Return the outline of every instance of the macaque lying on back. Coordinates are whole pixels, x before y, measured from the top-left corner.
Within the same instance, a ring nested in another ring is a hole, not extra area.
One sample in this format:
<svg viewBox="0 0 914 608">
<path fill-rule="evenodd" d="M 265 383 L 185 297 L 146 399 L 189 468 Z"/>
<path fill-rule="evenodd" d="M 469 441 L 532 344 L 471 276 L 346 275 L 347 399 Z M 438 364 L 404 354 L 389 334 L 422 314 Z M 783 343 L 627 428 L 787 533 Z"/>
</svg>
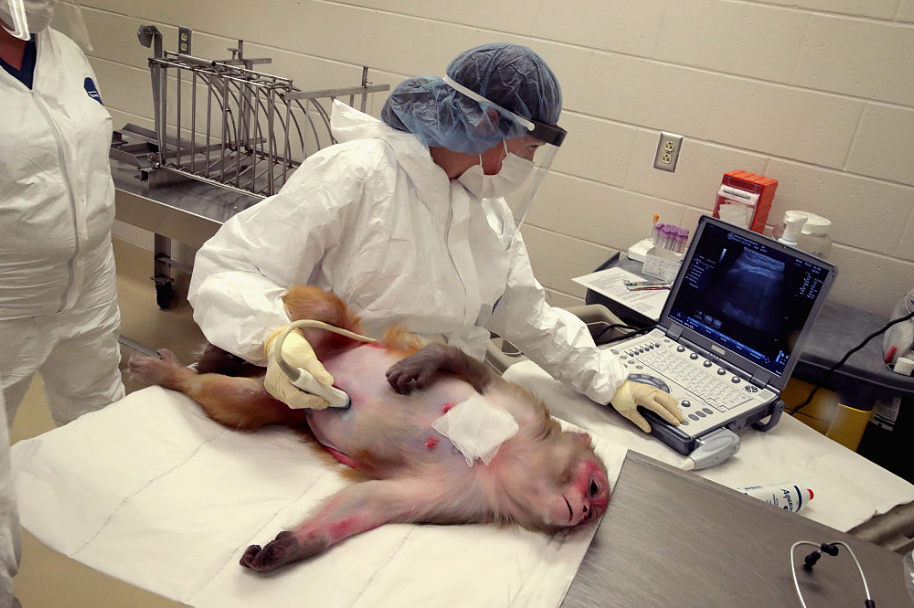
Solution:
<svg viewBox="0 0 914 608">
<path fill-rule="evenodd" d="M 337 386 L 352 397 L 350 409 L 294 410 L 269 396 L 260 377 L 231 377 L 217 373 L 231 357 L 211 345 L 195 370 L 181 365 L 167 349 L 160 352 L 161 359 L 143 358 L 131 360 L 130 371 L 141 380 L 185 393 L 199 403 L 211 418 L 231 428 L 254 430 L 265 424 L 278 423 L 309 430 L 337 460 L 363 473 L 369 480 L 353 484 L 332 496 L 295 530 L 281 532 L 265 546 L 251 545 L 240 560 L 243 566 L 263 572 L 315 555 L 348 537 L 390 522 L 449 524 L 493 522 L 516 523 L 526 528 L 549 533 L 594 520 L 606 510 L 610 494 L 605 467 L 593 451 L 589 435 L 563 431 L 540 400 L 454 348 L 432 343 L 422 348 L 418 337 L 394 328 L 378 346 L 359 343 L 319 329 L 305 329 L 305 335 Z M 473 467 L 447 437 L 433 429 L 431 425 L 457 405 L 479 396 L 497 412 L 508 412 L 519 429 L 499 447 L 489 464 L 474 459 Z M 315 319 L 361 334 L 359 321 L 338 298 L 313 287 L 294 287 L 283 298 L 292 320 Z"/>
</svg>

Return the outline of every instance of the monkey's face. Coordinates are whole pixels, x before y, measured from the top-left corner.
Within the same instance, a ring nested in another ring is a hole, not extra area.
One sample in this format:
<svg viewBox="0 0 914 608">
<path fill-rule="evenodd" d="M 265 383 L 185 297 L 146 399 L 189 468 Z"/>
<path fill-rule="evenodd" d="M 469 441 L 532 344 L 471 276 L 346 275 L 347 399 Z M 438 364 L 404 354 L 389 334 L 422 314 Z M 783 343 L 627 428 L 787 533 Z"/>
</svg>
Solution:
<svg viewBox="0 0 914 608">
<path fill-rule="evenodd" d="M 560 493 L 564 503 L 564 510 L 559 509 L 559 518 L 565 518 L 564 526 L 573 526 L 594 520 L 604 513 L 608 505 L 610 492 L 606 475 L 601 464 L 594 458 L 579 461 L 569 482 L 560 488 Z"/>
<path fill-rule="evenodd" d="M 552 482 L 550 490 L 545 494 L 547 502 L 546 507 L 547 524 L 558 527 L 570 527 L 595 520 L 605 512 L 610 498 L 610 490 L 605 467 L 593 451 L 588 435 L 575 433 L 572 440 L 553 452 L 550 465 Z"/>
</svg>

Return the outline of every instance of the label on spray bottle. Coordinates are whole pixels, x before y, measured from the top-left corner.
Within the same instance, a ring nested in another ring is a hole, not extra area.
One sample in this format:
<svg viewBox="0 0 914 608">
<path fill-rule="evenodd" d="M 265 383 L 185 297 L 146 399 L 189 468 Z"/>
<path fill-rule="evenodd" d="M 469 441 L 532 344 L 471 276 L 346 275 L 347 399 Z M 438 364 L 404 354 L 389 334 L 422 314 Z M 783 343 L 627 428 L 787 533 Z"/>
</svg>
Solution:
<svg viewBox="0 0 914 608">
<path fill-rule="evenodd" d="M 807 505 L 814 495 L 811 489 L 795 485 L 785 483 L 767 486 L 754 486 L 737 489 L 742 493 L 765 501 L 779 508 L 793 512 L 798 512 Z"/>
</svg>

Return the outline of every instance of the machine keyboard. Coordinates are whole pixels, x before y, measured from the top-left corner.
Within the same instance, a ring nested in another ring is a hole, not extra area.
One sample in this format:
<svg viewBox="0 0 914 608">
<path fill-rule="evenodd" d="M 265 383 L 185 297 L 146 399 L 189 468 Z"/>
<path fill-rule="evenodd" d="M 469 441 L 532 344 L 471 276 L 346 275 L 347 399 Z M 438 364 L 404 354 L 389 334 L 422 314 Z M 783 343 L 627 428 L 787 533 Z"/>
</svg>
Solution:
<svg viewBox="0 0 914 608">
<path fill-rule="evenodd" d="M 705 367 L 699 358 L 694 360 L 676 353 L 658 342 L 649 344 L 650 348 L 640 345 L 631 349 L 624 349 L 623 352 L 675 382 L 721 412 L 737 407 L 751 400 L 750 393 L 745 390 L 739 378 L 729 373 L 721 374 Z"/>
</svg>

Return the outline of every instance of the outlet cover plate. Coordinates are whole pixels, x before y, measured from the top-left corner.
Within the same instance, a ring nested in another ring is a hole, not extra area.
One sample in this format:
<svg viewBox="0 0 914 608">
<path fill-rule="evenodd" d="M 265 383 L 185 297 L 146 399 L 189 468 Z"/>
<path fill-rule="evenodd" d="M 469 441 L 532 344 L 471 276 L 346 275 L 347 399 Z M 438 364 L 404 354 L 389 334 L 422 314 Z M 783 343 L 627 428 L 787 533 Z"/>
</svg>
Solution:
<svg viewBox="0 0 914 608">
<path fill-rule="evenodd" d="M 654 168 L 671 172 L 675 172 L 683 140 L 683 136 L 671 133 L 661 132 L 653 164 Z"/>
</svg>

